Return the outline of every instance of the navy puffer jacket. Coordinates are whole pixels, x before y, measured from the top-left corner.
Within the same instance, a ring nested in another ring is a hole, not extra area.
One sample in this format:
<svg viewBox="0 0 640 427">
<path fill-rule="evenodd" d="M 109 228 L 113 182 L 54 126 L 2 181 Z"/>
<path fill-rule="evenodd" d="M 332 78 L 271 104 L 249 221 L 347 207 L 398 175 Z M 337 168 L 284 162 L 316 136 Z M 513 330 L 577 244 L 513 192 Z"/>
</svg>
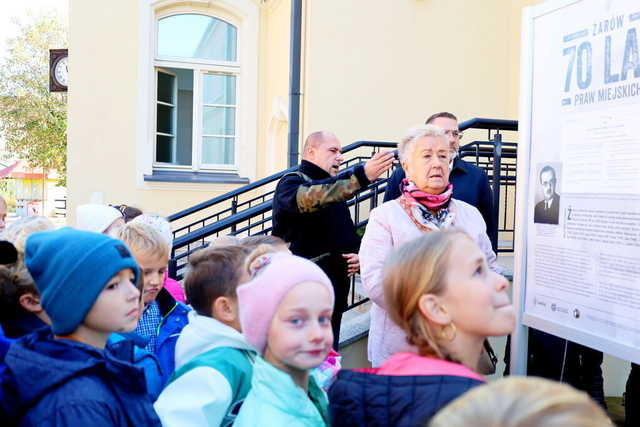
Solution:
<svg viewBox="0 0 640 427">
<path fill-rule="evenodd" d="M 3 425 L 38 426 L 160 426 L 160 422 L 153 409 L 151 399 L 147 393 L 143 370 L 131 363 L 133 355 L 133 341 L 123 341 L 121 345 L 112 346 L 103 351 L 74 341 L 54 339 L 50 330 L 45 328 L 23 337 L 12 344 L 5 358 L 6 368 L 2 380 L 3 401 L 1 405 Z"/>
<path fill-rule="evenodd" d="M 398 353 L 390 358 L 380 369 L 370 369 L 358 371 L 343 370 L 339 372 L 336 380 L 329 391 L 330 409 L 333 427 L 352 426 L 361 426 L 380 427 L 384 426 L 403 427 L 425 426 L 437 411 L 473 387 L 483 384 L 482 379 L 476 374 L 459 365 L 448 362 L 425 358 L 407 353 Z M 431 367 L 424 369 L 425 364 L 436 365 L 435 369 Z M 385 372 L 390 374 L 381 376 L 380 372 Z M 447 364 L 454 368 L 449 370 Z"/>
</svg>

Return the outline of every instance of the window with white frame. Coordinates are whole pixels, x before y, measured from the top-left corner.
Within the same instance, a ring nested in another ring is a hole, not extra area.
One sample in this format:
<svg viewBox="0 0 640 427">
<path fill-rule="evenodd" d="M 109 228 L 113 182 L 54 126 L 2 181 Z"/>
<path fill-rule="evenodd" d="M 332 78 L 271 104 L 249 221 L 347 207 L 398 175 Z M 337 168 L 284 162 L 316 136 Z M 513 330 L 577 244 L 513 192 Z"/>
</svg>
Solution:
<svg viewBox="0 0 640 427">
<path fill-rule="evenodd" d="M 195 170 L 237 170 L 238 128 L 237 86 L 241 67 L 237 57 L 237 27 L 223 20 L 209 15 L 189 13 L 166 16 L 157 20 L 157 42 L 155 58 L 156 89 L 155 110 L 156 115 L 154 161 L 154 167 Z"/>
</svg>

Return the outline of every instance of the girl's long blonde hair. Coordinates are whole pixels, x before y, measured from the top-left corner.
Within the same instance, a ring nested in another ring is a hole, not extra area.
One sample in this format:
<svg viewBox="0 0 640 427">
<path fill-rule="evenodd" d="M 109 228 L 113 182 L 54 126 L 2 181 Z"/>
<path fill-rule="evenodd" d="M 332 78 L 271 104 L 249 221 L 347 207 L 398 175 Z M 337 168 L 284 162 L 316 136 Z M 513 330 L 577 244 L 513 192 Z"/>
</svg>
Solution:
<svg viewBox="0 0 640 427">
<path fill-rule="evenodd" d="M 440 295 L 446 289 L 446 276 L 448 265 L 449 254 L 454 243 L 461 238 L 469 238 L 465 232 L 457 229 L 449 229 L 444 231 L 430 232 L 404 245 L 394 252 L 388 259 L 385 267 L 383 283 L 385 299 L 391 319 L 405 331 L 408 343 L 417 347 L 420 355 L 435 357 L 442 359 L 450 359 L 449 355 L 439 343 L 439 337 L 441 328 L 431 324 L 421 313 L 419 309 L 419 300 L 423 295 L 428 294 Z"/>
<path fill-rule="evenodd" d="M 567 385 L 541 378 L 531 377 L 508 377 L 477 387 L 458 398 L 445 407 L 431 420 L 429 427 L 457 427 L 476 426 L 515 427 L 563 427 L 568 426 L 597 427 L 613 425 L 602 409 L 585 393 L 578 391 Z"/>
</svg>

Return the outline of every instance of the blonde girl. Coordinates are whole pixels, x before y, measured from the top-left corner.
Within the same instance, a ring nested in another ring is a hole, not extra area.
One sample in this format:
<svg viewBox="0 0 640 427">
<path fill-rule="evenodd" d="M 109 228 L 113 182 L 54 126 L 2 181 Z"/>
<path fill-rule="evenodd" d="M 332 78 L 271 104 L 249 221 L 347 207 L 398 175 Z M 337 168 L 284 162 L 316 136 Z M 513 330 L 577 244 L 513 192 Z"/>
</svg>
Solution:
<svg viewBox="0 0 640 427">
<path fill-rule="evenodd" d="M 508 283 L 506 279 L 489 268 L 485 256 L 476 243 L 463 231 L 452 229 L 444 231 L 427 233 L 403 246 L 391 254 L 386 264 L 384 274 L 384 303 L 392 321 L 404 331 L 407 343 L 417 350 L 395 353 L 378 368 L 362 371 L 342 371 L 329 393 L 332 418 L 335 426 L 371 423 L 378 425 L 423 425 L 442 407 L 471 388 L 481 384 L 485 381 L 476 371 L 486 337 L 505 335 L 511 332 L 515 324 L 515 314 L 507 293 Z"/>
</svg>

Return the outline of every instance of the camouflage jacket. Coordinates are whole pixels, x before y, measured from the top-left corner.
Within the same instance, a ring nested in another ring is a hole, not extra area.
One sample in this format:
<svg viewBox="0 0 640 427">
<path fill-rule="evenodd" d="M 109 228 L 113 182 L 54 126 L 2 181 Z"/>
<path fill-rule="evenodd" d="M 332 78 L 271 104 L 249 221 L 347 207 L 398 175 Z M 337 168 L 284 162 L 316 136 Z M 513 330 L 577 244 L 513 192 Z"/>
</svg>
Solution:
<svg viewBox="0 0 640 427">
<path fill-rule="evenodd" d="M 328 173 L 312 163 L 302 160 L 298 171 L 284 176 L 277 185 L 273 202 L 273 234 L 291 243 L 291 250 L 295 254 L 310 258 L 327 253 L 337 254 L 348 253 L 357 253 L 359 246 L 359 238 L 357 234 L 346 203 L 357 192 L 369 184 L 362 166 L 357 166 L 352 170 L 343 171 L 337 177 L 331 177 Z"/>
</svg>

